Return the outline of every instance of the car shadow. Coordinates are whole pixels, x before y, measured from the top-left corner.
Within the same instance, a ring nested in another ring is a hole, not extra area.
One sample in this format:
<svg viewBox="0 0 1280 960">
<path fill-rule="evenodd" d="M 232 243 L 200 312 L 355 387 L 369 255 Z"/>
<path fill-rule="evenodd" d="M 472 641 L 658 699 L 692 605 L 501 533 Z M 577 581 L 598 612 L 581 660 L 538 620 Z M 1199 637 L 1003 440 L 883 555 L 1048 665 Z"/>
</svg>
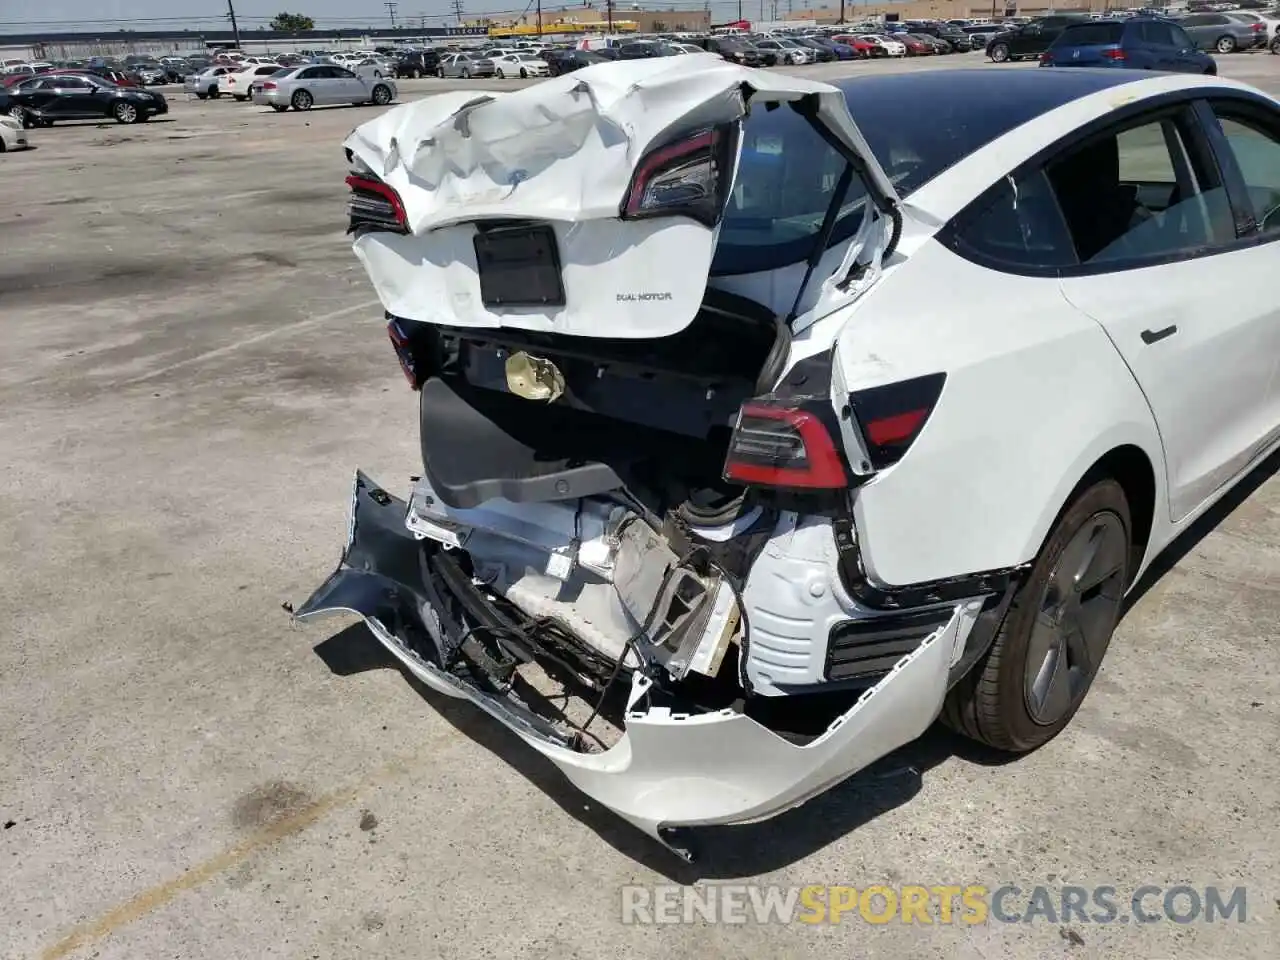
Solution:
<svg viewBox="0 0 1280 960">
<path fill-rule="evenodd" d="M 1221 499 L 1171 542 L 1151 564 L 1125 598 L 1121 614 L 1122 618 L 1151 588 L 1225 519 L 1239 507 L 1257 490 L 1280 470 L 1280 449 L 1261 462 Z"/>
<path fill-rule="evenodd" d="M 983 748 L 936 725 L 923 735 L 798 808 L 759 823 L 700 828 L 690 833 L 696 860 L 688 864 L 658 842 L 576 790 L 551 762 L 471 703 L 442 695 L 420 683 L 361 623 L 357 623 L 322 641 L 313 650 L 336 676 L 346 676 L 381 668 L 397 669 L 424 700 L 462 734 L 502 759 L 571 816 L 623 855 L 674 882 L 754 877 L 790 865 L 825 847 L 868 822 L 910 801 L 921 789 L 925 773 L 952 756 L 985 765 L 1005 763 L 1010 757 Z"/>
</svg>

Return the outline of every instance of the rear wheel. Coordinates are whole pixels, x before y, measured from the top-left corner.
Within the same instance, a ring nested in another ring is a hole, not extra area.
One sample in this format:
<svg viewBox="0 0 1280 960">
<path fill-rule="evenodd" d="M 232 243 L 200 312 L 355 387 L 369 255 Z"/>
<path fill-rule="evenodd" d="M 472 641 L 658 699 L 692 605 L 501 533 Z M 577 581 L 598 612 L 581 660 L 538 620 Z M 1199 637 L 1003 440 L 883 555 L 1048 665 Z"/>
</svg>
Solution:
<svg viewBox="0 0 1280 960">
<path fill-rule="evenodd" d="M 527 79 L 528 75 L 526 68 L 521 68 L 520 73 L 520 79 Z"/>
<path fill-rule="evenodd" d="M 505 72 L 500 68 L 496 70 L 496 77 L 499 79 L 505 79 Z"/>
<path fill-rule="evenodd" d="M 291 105 L 295 110 L 304 111 L 311 109 L 314 101 L 312 96 L 307 90 L 298 90 L 293 95 L 291 99 Z"/>
<path fill-rule="evenodd" d="M 1273 39 L 1270 45 L 1270 50 L 1273 55 L 1280 55 L 1280 35 L 1277 35 L 1277 37 Z"/>
<path fill-rule="evenodd" d="M 219 89 L 216 84 L 210 88 L 208 93 L 208 97 L 212 99 L 219 99 L 221 94 Z"/>
<path fill-rule="evenodd" d="M 989 56 L 994 62 L 999 63 L 1007 62 L 1010 58 L 1010 51 L 1008 45 L 1003 43 L 999 43 L 992 46 L 989 52 Z"/>
<path fill-rule="evenodd" d="M 18 105 L 11 105 L 8 111 L 9 116 L 16 120 L 25 128 L 32 126 L 31 118 L 24 108 Z"/>
<path fill-rule="evenodd" d="M 1233 52 L 1237 49 L 1237 44 L 1235 39 L 1228 35 L 1219 38 L 1215 44 L 1215 48 L 1219 54 L 1229 54 Z"/>
<path fill-rule="evenodd" d="M 460 72 L 460 78 L 464 80 L 470 80 L 470 72 L 467 68 L 463 68 Z"/>
<path fill-rule="evenodd" d="M 1106 477 L 1081 490 L 1064 510 L 1051 531 L 1025 580 L 1018 588 L 988 653 L 950 690 L 941 718 L 960 733 L 1007 752 L 1026 752 L 1044 744 L 1064 728 L 1081 704 L 1100 666 L 1118 619 L 1132 564 L 1131 523 L 1128 502 L 1119 483 Z"/>
</svg>

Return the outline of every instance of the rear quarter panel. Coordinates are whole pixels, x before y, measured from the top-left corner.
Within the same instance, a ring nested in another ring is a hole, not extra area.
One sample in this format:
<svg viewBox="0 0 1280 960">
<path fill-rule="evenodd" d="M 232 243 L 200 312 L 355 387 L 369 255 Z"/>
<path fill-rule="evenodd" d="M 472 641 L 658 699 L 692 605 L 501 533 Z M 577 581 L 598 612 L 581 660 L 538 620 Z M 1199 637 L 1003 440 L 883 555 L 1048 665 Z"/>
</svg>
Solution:
<svg viewBox="0 0 1280 960">
<path fill-rule="evenodd" d="M 1163 462 L 1156 428 L 1143 395 L 1101 328 L 1062 298 L 1057 280 L 1000 274 L 963 259 L 935 240 L 928 240 L 866 295 L 837 340 L 837 361 L 850 391 L 942 371 L 948 376 L 941 397 L 925 427 L 904 458 L 859 490 L 855 502 L 855 521 L 868 574 L 884 584 L 901 585 L 1014 566 L 1032 560 L 1068 496 L 1092 465 L 1114 447 L 1131 443 L 1147 453 L 1162 491 Z"/>
</svg>

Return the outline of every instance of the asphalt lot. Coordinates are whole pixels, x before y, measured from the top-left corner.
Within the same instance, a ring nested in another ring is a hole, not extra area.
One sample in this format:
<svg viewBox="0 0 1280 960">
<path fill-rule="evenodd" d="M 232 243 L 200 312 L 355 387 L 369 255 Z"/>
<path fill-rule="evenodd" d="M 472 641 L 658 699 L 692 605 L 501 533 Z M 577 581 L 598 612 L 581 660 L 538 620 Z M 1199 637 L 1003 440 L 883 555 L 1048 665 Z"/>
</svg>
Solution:
<svg viewBox="0 0 1280 960">
<path fill-rule="evenodd" d="M 338 561 L 352 471 L 358 465 L 400 492 L 418 467 L 415 405 L 390 351 L 372 292 L 345 239 L 342 137 L 376 108 L 339 108 L 284 114 L 230 101 L 190 103 L 163 87 L 174 102 L 167 120 L 134 127 L 86 124 L 30 132 L 38 150 L 0 157 L 0 638 L 0 956 L 113 958 L 580 957 L 1164 958 L 1274 958 L 1280 937 L 1280 826 L 1276 818 L 1280 719 L 1280 486 L 1274 461 L 1180 550 L 1125 617 L 1096 686 L 1069 730 L 1038 753 L 1001 766 L 938 730 L 801 809 L 765 824 L 707 832 L 702 860 L 691 869 L 592 807 L 522 745 L 472 709 L 420 693 L 382 659 L 363 631 L 332 620 L 293 630 L 281 603 L 301 601 Z M 1124 894 L 1143 883 L 1248 887 L 1245 924 L 871 926 L 855 918 L 830 927 L 622 926 L 619 886 L 673 879 L 794 884 L 1112 884 Z M 1280 56 L 1220 57 L 1222 72 L 1280 93 Z M 977 56 L 801 69 L 810 75 L 947 66 L 998 69 Z M 421 80 L 400 85 L 404 100 L 451 86 Z"/>
</svg>

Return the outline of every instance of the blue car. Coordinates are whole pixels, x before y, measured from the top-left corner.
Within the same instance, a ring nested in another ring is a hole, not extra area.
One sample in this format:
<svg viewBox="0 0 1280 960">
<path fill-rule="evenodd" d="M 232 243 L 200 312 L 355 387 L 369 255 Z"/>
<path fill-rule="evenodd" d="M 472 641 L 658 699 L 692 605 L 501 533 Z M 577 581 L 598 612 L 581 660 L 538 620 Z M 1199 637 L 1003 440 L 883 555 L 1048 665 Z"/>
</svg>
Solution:
<svg viewBox="0 0 1280 960">
<path fill-rule="evenodd" d="M 1040 67 L 1108 67 L 1217 75 L 1217 66 L 1213 58 L 1200 50 L 1183 29 L 1176 24 L 1159 17 L 1135 17 L 1122 20 L 1093 20 L 1069 24 L 1040 58 Z"/>
</svg>

